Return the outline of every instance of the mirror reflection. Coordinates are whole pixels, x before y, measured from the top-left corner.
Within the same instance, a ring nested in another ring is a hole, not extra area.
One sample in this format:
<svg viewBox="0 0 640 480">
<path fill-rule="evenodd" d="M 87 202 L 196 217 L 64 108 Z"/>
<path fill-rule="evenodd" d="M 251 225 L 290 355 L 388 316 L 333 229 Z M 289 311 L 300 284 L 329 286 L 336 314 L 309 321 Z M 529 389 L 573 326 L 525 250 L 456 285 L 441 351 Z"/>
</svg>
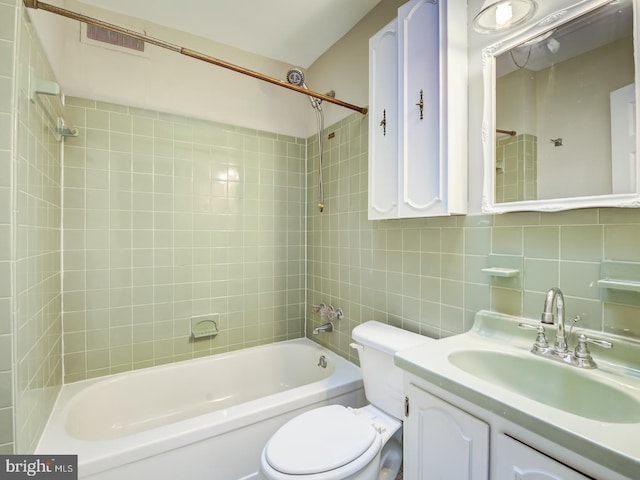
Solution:
<svg viewBox="0 0 640 480">
<path fill-rule="evenodd" d="M 634 51 L 633 30 L 633 12 L 631 0 L 623 0 L 609 3 L 499 54 L 495 59 L 496 77 L 495 90 L 495 203 L 630 193 L 636 192 Z"/>
</svg>

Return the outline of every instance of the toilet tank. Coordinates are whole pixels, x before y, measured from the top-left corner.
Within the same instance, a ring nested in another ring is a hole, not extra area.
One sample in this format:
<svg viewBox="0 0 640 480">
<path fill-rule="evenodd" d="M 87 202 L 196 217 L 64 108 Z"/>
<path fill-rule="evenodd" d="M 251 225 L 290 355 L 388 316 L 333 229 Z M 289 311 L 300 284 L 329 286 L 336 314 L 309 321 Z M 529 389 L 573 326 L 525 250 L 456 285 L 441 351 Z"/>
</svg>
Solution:
<svg viewBox="0 0 640 480">
<path fill-rule="evenodd" d="M 352 345 L 358 352 L 363 378 L 365 394 L 370 403 L 388 414 L 402 420 L 404 404 L 403 371 L 394 364 L 394 354 L 401 350 L 435 341 L 434 339 L 375 321 L 369 321 L 354 328 L 352 332 L 352 337 L 357 343 Z"/>
</svg>

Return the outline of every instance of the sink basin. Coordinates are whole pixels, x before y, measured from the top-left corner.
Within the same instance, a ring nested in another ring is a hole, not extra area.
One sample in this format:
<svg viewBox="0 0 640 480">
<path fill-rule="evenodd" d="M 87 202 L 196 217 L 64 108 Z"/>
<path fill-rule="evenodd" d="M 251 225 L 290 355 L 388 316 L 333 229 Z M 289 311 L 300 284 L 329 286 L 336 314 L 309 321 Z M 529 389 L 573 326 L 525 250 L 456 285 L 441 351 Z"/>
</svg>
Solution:
<svg viewBox="0 0 640 480">
<path fill-rule="evenodd" d="M 596 376 L 593 371 L 583 371 L 578 368 L 525 354 L 519 355 L 487 350 L 462 350 L 449 353 L 449 362 L 458 368 L 476 377 L 549 406 L 560 409 L 566 412 L 594 420 L 612 423 L 633 423 L 640 422 L 640 403 L 636 398 L 614 384 L 604 381 Z"/>
</svg>

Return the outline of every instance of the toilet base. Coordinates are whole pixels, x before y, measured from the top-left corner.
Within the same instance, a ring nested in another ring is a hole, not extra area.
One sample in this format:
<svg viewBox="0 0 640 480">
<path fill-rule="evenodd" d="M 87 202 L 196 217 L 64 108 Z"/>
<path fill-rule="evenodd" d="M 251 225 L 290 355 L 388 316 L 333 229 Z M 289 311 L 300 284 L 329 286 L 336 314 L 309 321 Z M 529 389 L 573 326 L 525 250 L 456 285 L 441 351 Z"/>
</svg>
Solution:
<svg viewBox="0 0 640 480">
<path fill-rule="evenodd" d="M 378 480 L 395 480 L 399 472 L 402 465 L 402 446 L 395 436 L 388 440 L 388 441 L 384 446 L 381 453 L 380 464 L 380 471 L 378 476 Z"/>
</svg>

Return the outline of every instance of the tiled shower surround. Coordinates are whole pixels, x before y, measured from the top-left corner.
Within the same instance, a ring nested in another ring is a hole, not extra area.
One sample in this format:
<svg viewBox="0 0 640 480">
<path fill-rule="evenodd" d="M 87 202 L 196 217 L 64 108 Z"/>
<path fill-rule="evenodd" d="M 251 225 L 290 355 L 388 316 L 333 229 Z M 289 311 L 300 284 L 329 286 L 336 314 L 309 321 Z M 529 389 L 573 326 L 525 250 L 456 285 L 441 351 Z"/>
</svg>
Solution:
<svg viewBox="0 0 640 480">
<path fill-rule="evenodd" d="M 476 311 L 485 307 L 538 320 L 547 289 L 558 285 L 565 293 L 568 315 L 582 314 L 582 327 L 640 337 L 640 328 L 635 320 L 640 302 L 632 295 L 622 296 L 619 303 L 601 302 L 603 292 L 597 287 L 602 259 L 640 262 L 640 210 L 590 209 L 552 213 L 524 213 L 381 221 L 367 221 L 367 117 L 355 113 L 323 132 L 325 209 L 321 215 L 316 206 L 318 153 L 317 136 L 308 138 L 309 163 L 304 162 L 307 141 L 73 97 L 66 108 L 71 122 L 80 128 L 80 137 L 66 140 L 64 178 L 64 361 L 66 382 L 301 336 L 308 316 L 307 336 L 356 361 L 349 345 L 352 326 L 373 318 L 439 338 L 468 330 Z M 489 265 L 489 254 L 521 255 L 524 273 L 517 279 L 493 279 L 480 271 Z M 221 333 L 214 340 L 190 340 L 189 317 L 219 312 Z M 329 303 L 346 312 L 333 334 L 311 335 L 311 329 L 327 320 L 311 313 L 310 304 Z M 306 306 L 305 302 L 305 240 L 306 244 Z"/>
<path fill-rule="evenodd" d="M 78 137 L 65 141 L 63 218 L 64 272 L 64 368 L 66 382 L 170 362 L 302 336 L 304 311 L 305 226 L 304 221 L 306 140 L 78 98 L 67 99 L 68 120 L 81 131 Z M 192 340 L 190 317 L 219 313 L 219 334 L 214 338 Z"/>
<path fill-rule="evenodd" d="M 498 203 L 531 200 L 537 200 L 537 137 L 526 133 L 513 136 L 503 136 L 496 141 L 496 183 L 495 187 L 496 193 L 495 198 Z"/>
<path fill-rule="evenodd" d="M 34 449 L 62 383 L 61 246 L 61 189 L 62 175 L 61 148 L 44 114 L 43 106 L 49 110 L 58 99 L 40 98 L 32 103 L 29 86 L 30 71 L 37 79 L 48 80 L 54 79 L 38 40 L 17 1 L 0 0 L 0 453 L 30 452 Z"/>
</svg>

